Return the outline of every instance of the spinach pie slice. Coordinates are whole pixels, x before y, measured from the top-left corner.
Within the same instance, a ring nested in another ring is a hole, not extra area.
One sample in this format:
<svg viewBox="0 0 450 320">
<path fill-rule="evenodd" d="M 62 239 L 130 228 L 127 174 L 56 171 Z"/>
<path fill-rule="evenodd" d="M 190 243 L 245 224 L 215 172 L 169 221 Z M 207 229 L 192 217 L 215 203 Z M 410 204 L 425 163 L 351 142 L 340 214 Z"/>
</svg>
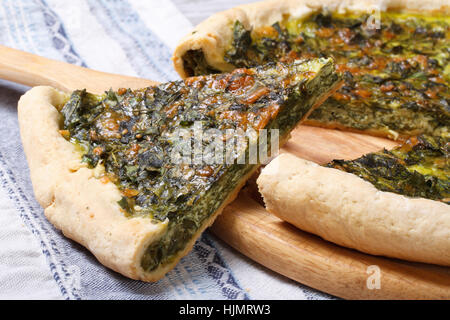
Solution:
<svg viewBox="0 0 450 320">
<path fill-rule="evenodd" d="M 336 128 L 405 140 L 410 136 L 422 134 L 449 137 L 450 109 L 450 49 L 450 2 L 438 0 L 417 1 L 397 0 L 382 1 L 372 0 L 357 1 L 277 0 L 249 4 L 220 13 L 210 18 L 200 25 L 180 43 L 173 57 L 175 67 L 181 76 L 195 75 L 229 70 L 238 67 L 250 67 L 272 61 L 289 61 L 303 57 L 333 57 L 338 71 L 344 75 L 345 84 L 306 120 L 306 124 L 330 128 Z"/>
<path fill-rule="evenodd" d="M 47 218 L 68 237 L 80 243 L 91 251 L 102 264 L 130 278 L 153 282 L 164 276 L 192 247 L 202 231 L 208 227 L 227 204 L 233 200 L 242 186 L 261 162 L 250 160 L 252 145 L 248 140 L 258 143 L 262 141 L 261 129 L 279 133 L 279 143 L 286 141 L 290 131 L 335 90 L 340 81 L 331 59 L 296 60 L 291 63 L 272 63 L 251 69 L 237 69 L 230 73 L 195 77 L 134 91 L 125 89 L 95 95 L 82 90 L 67 94 L 48 87 L 36 87 L 24 95 L 19 102 L 19 118 L 22 140 L 29 164 L 36 198 L 44 208 Z M 266 138 L 269 150 L 271 138 Z"/>
</svg>

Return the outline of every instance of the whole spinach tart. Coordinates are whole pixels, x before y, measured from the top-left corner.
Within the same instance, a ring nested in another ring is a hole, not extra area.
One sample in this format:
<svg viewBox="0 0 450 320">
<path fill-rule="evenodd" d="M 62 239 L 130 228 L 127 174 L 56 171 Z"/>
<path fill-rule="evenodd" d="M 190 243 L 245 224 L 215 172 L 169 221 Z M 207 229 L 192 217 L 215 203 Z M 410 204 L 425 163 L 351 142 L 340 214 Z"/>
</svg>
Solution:
<svg viewBox="0 0 450 320">
<path fill-rule="evenodd" d="M 440 0 L 418 1 L 397 0 L 385 1 L 368 0 L 362 1 L 345 1 L 284 0 L 260 2 L 239 7 L 213 16 L 200 25 L 180 43 L 173 56 L 175 68 L 182 77 L 230 70 L 237 67 L 250 67 L 272 61 L 288 61 L 302 57 L 333 57 L 338 71 L 344 75 L 345 85 L 330 98 L 307 119 L 306 124 L 331 128 L 343 129 L 403 140 L 409 136 L 421 134 L 449 136 L 448 127 L 450 120 L 450 51 L 449 47 L 450 29 L 449 2 Z"/>
<path fill-rule="evenodd" d="M 368 253 L 422 262 L 450 265 L 450 92 L 449 88 L 450 78 L 450 4 L 448 0 L 396 0 L 378 1 L 374 0 L 352 1 L 279 0 L 259 2 L 238 7 L 211 17 L 182 40 L 173 57 L 175 67 L 182 77 L 257 65 L 271 61 L 288 61 L 302 57 L 333 57 L 337 69 L 344 79 L 344 85 L 313 112 L 305 123 L 311 125 L 359 132 L 401 140 L 403 144 L 394 150 L 382 150 L 351 161 L 337 160 L 323 166 L 286 154 L 281 155 L 263 170 L 257 182 L 268 210 L 283 219 L 302 229 L 316 234 L 330 241 Z"/>
<path fill-rule="evenodd" d="M 254 147 L 266 140 L 269 153 L 273 141 L 283 143 L 289 137 L 289 132 L 334 91 L 340 82 L 331 59 L 295 60 L 291 63 L 271 63 L 251 69 L 241 68 L 230 73 L 195 77 L 137 90 L 121 89 L 96 96 L 81 89 L 70 94 L 60 92 L 50 87 L 36 87 L 24 95 L 19 101 L 19 118 L 22 140 L 29 164 L 36 198 L 45 209 L 46 218 L 68 237 L 80 243 L 91 251 L 102 264 L 130 278 L 151 281 L 159 280 L 190 250 L 202 231 L 210 225 L 226 205 L 236 197 L 239 190 L 261 162 L 265 155 L 252 159 Z"/>
</svg>

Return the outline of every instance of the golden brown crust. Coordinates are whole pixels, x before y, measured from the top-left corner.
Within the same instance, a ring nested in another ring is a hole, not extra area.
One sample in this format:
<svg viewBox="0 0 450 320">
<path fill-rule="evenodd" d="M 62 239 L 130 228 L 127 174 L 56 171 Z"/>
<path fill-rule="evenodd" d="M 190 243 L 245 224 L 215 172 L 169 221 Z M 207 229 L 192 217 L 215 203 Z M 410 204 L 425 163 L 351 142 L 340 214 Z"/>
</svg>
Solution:
<svg viewBox="0 0 450 320">
<path fill-rule="evenodd" d="M 388 192 L 379 191 L 370 183 L 352 174 L 335 169 L 323 167 L 311 162 L 296 157 L 290 154 L 282 154 L 263 169 L 257 182 L 268 211 L 303 230 L 316 234 L 329 241 L 367 253 L 421 262 L 450 266 L 450 207 L 443 203 L 422 198 L 410 198 Z"/>
<path fill-rule="evenodd" d="M 230 71 L 233 67 L 224 60 L 224 55 L 232 39 L 232 26 L 238 19 L 246 28 L 270 25 L 281 20 L 287 15 L 294 18 L 306 17 L 318 9 L 326 7 L 333 11 L 351 11 L 372 13 L 374 9 L 378 8 L 382 11 L 393 10 L 401 10 L 409 12 L 450 12 L 450 0 L 320 0 L 269 0 L 240 6 L 226 11 L 215 14 L 200 24 L 189 34 L 181 40 L 172 57 L 175 69 L 183 79 L 188 76 L 184 67 L 183 57 L 188 50 L 202 50 L 209 65 L 220 71 Z"/>
</svg>

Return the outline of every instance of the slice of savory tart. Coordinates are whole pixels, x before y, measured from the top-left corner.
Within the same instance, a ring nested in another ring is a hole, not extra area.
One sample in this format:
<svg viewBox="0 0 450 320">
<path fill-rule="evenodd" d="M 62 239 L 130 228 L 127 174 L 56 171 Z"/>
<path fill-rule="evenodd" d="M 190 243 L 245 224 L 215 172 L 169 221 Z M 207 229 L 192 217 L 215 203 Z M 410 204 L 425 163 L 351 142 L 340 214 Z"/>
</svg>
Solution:
<svg viewBox="0 0 450 320">
<path fill-rule="evenodd" d="M 264 169 L 258 180 L 258 186 L 268 210 L 284 220 L 306 231 L 316 234 L 329 241 L 367 253 L 409 260 L 450 266 L 450 140 L 438 137 L 420 136 L 414 137 L 398 148 L 368 154 L 358 159 L 349 161 L 335 160 L 324 166 L 298 158 L 290 154 L 283 154 L 277 158 Z"/>
<path fill-rule="evenodd" d="M 272 61 L 288 61 L 302 57 L 334 57 L 338 71 L 344 74 L 345 85 L 307 118 L 306 124 L 355 131 L 397 139 L 421 134 L 449 136 L 450 105 L 450 50 L 450 5 L 448 1 L 431 0 L 424 3 L 420 1 L 378 1 L 374 0 L 352 1 L 277 0 L 250 4 L 217 14 L 201 24 L 179 44 L 173 58 L 175 67 L 181 76 L 196 75 L 228 70 L 237 67 L 249 67 Z"/>
<path fill-rule="evenodd" d="M 202 231 L 208 227 L 227 204 L 233 200 L 245 182 L 259 165 L 261 161 L 250 161 L 252 141 L 258 144 L 262 139 L 262 128 L 279 134 L 279 143 L 286 141 L 290 131 L 334 91 L 339 82 L 332 59 L 297 60 L 291 63 L 272 63 L 251 69 L 237 69 L 231 73 L 195 77 L 134 91 L 124 89 L 99 95 L 90 94 L 84 90 L 76 91 L 69 95 L 48 87 L 36 87 L 23 96 L 19 103 L 19 119 L 23 144 L 29 163 L 35 194 L 49 220 L 68 237 L 84 245 L 106 266 L 130 278 L 148 281 L 156 281 L 172 268 L 192 247 Z M 270 150 L 273 139 L 265 137 Z M 253 131 L 251 138 L 246 134 Z"/>
</svg>

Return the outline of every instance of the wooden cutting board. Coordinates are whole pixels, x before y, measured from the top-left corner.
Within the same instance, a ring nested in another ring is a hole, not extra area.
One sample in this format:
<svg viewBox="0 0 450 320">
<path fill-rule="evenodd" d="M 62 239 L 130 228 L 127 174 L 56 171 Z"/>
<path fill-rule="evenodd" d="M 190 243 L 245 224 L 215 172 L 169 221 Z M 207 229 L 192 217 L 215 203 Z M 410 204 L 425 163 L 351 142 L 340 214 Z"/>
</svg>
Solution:
<svg viewBox="0 0 450 320">
<path fill-rule="evenodd" d="M 428 265 L 410 263 L 367 255 L 337 246 L 294 228 L 266 212 L 256 191 L 250 192 L 243 190 L 237 200 L 229 206 L 212 227 L 213 231 L 229 244 L 252 259 L 277 272 L 306 285 L 342 298 L 357 299 L 377 298 L 382 299 L 436 299 L 443 298 L 450 299 L 450 269 Z M 157 84 L 154 81 L 100 72 L 41 57 L 9 48 L 0 45 L 0 78 L 30 86 L 49 85 L 68 92 L 78 89 L 85 88 L 92 92 L 101 93 L 110 88 L 117 89 L 122 87 L 137 88 Z M 283 150 L 318 163 L 325 163 L 333 159 L 351 159 L 385 147 L 391 148 L 396 145 L 391 141 L 373 137 L 333 130 L 301 126 L 292 133 L 292 137 Z M 366 285 L 368 277 L 367 268 L 374 265 L 379 266 L 381 274 L 381 289 L 369 290 Z"/>
<path fill-rule="evenodd" d="M 242 191 L 236 201 L 227 207 L 211 228 L 215 234 L 237 250 L 261 264 L 274 271 L 308 286 L 341 298 L 352 299 L 450 299 L 450 268 L 408 262 L 365 254 L 339 246 L 302 231 L 268 213 L 264 208 L 256 191 L 251 186 Z M 394 147 L 396 143 L 389 140 L 353 133 L 304 126 L 300 126 L 292 134 L 291 138 L 282 151 L 291 153 L 302 158 L 322 164 L 334 159 L 353 159 L 366 153 Z M 379 274 L 379 290 L 375 278 Z"/>
</svg>

